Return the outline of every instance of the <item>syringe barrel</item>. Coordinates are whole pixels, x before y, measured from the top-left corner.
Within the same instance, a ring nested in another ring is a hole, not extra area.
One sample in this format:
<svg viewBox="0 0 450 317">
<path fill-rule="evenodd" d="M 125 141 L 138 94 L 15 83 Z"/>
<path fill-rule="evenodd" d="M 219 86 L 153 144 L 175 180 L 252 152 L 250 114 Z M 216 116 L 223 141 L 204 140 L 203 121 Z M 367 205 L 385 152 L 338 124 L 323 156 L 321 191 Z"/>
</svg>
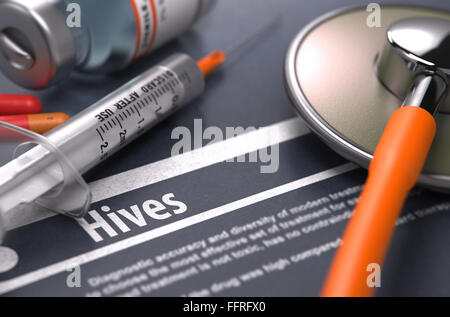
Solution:
<svg viewBox="0 0 450 317">
<path fill-rule="evenodd" d="M 15 210 L 18 206 L 35 202 L 46 208 L 59 213 L 77 217 L 83 216 L 89 206 L 91 195 L 87 185 L 80 176 L 109 157 L 142 134 L 201 94 L 204 89 L 204 77 L 195 60 L 184 54 L 175 54 L 148 70 L 45 135 L 44 137 L 25 130 L 21 131 L 3 124 L 3 129 L 17 131 L 20 140 L 24 134 L 31 142 L 40 144 L 0 167 L 0 228 L 3 224 L 2 217 Z"/>
<path fill-rule="evenodd" d="M 109 157 L 139 136 L 202 93 L 204 89 L 204 77 L 195 60 L 184 54 L 174 54 L 121 87 L 51 131 L 45 135 L 52 144 L 58 147 L 78 170 L 82 174 Z"/>
</svg>

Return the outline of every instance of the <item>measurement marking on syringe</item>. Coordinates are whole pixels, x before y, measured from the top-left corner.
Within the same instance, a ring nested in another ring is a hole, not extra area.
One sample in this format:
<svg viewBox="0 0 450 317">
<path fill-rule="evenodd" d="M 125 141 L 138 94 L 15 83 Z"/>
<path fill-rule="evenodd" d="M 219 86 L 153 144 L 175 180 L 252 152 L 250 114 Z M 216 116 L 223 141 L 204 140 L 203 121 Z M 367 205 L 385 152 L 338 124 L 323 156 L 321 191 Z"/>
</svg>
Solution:
<svg viewBox="0 0 450 317">
<path fill-rule="evenodd" d="M 116 119 L 121 129 L 123 129 L 122 125 L 119 119 L 119 118 L 116 117 Z"/>
<path fill-rule="evenodd" d="M 146 120 L 143 118 L 139 121 L 138 120 L 138 124 L 140 124 Z"/>
<path fill-rule="evenodd" d="M 106 122 L 103 126 L 104 126 L 106 131 L 109 131 L 109 129 L 107 125 L 106 126 Z"/>
<path fill-rule="evenodd" d="M 96 130 L 100 137 L 102 141 L 104 141 L 103 137 L 99 130 L 97 128 Z"/>
<path fill-rule="evenodd" d="M 173 91 L 171 92 L 176 93 L 175 90 L 177 86 L 176 82 L 174 81 L 173 81 L 169 84 L 171 84 L 172 88 Z"/>
<path fill-rule="evenodd" d="M 141 115 L 139 111 L 137 106 L 135 105 L 134 104 L 134 109 L 135 109 L 139 117 L 141 117 Z M 139 103 L 138 104 L 139 106 Z"/>
<path fill-rule="evenodd" d="M 109 120 L 108 123 L 111 129 L 113 128 L 113 126 Z"/>
<path fill-rule="evenodd" d="M 159 105 L 159 103 L 156 97 L 152 94 L 153 99 L 156 105 Z"/>
<path fill-rule="evenodd" d="M 100 126 L 100 130 L 101 129 L 104 134 L 105 132 L 102 126 Z"/>
</svg>

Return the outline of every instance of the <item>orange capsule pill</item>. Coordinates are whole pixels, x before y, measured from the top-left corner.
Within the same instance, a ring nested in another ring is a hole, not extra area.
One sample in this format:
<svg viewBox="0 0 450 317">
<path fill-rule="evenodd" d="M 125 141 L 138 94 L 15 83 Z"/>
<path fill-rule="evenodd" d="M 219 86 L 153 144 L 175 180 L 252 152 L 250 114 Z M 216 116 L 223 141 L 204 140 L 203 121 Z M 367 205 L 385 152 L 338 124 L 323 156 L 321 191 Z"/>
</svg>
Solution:
<svg viewBox="0 0 450 317">
<path fill-rule="evenodd" d="M 20 115 L 0 116 L 0 121 L 6 122 L 35 132 L 41 134 L 45 133 L 62 123 L 68 120 L 69 116 L 63 113 L 49 113 L 47 114 L 38 114 Z"/>
<path fill-rule="evenodd" d="M 31 95 L 20 95 L 4 94 L 0 94 L 0 115 L 7 115 L 30 114 L 37 114 L 42 112 L 42 105 L 40 101 L 35 97 Z"/>
</svg>

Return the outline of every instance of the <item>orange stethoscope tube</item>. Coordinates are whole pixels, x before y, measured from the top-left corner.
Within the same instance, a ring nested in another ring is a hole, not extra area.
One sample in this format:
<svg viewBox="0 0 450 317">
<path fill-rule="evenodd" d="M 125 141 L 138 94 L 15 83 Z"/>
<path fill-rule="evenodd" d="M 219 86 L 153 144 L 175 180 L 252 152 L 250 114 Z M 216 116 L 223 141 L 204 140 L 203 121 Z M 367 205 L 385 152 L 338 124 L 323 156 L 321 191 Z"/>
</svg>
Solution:
<svg viewBox="0 0 450 317">
<path fill-rule="evenodd" d="M 416 183 L 424 164 L 436 132 L 436 124 L 432 115 L 420 107 L 406 106 L 395 111 L 387 124 L 369 167 L 369 173 L 361 196 L 347 227 L 343 237 L 343 243 L 337 251 L 323 289 L 321 295 L 327 297 L 347 297 L 352 296 L 361 297 L 372 296 L 374 289 L 368 286 L 367 279 L 370 273 L 367 269 L 369 264 L 375 263 L 381 266 L 398 217 L 405 201 L 408 193 Z"/>
</svg>

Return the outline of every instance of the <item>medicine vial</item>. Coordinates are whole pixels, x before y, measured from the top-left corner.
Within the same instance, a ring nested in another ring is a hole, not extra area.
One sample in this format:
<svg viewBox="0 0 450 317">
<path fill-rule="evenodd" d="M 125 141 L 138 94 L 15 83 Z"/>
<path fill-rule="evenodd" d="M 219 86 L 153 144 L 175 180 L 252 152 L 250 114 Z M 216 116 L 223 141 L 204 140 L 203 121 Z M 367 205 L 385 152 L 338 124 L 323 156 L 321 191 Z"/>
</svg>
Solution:
<svg viewBox="0 0 450 317">
<path fill-rule="evenodd" d="M 121 70 L 141 57 L 149 53 L 188 30 L 195 21 L 207 11 L 211 0 L 0 0 L 0 69 L 6 77 L 23 87 L 33 89 L 45 88 L 66 78 L 74 70 L 89 73 L 106 74 Z"/>
</svg>

